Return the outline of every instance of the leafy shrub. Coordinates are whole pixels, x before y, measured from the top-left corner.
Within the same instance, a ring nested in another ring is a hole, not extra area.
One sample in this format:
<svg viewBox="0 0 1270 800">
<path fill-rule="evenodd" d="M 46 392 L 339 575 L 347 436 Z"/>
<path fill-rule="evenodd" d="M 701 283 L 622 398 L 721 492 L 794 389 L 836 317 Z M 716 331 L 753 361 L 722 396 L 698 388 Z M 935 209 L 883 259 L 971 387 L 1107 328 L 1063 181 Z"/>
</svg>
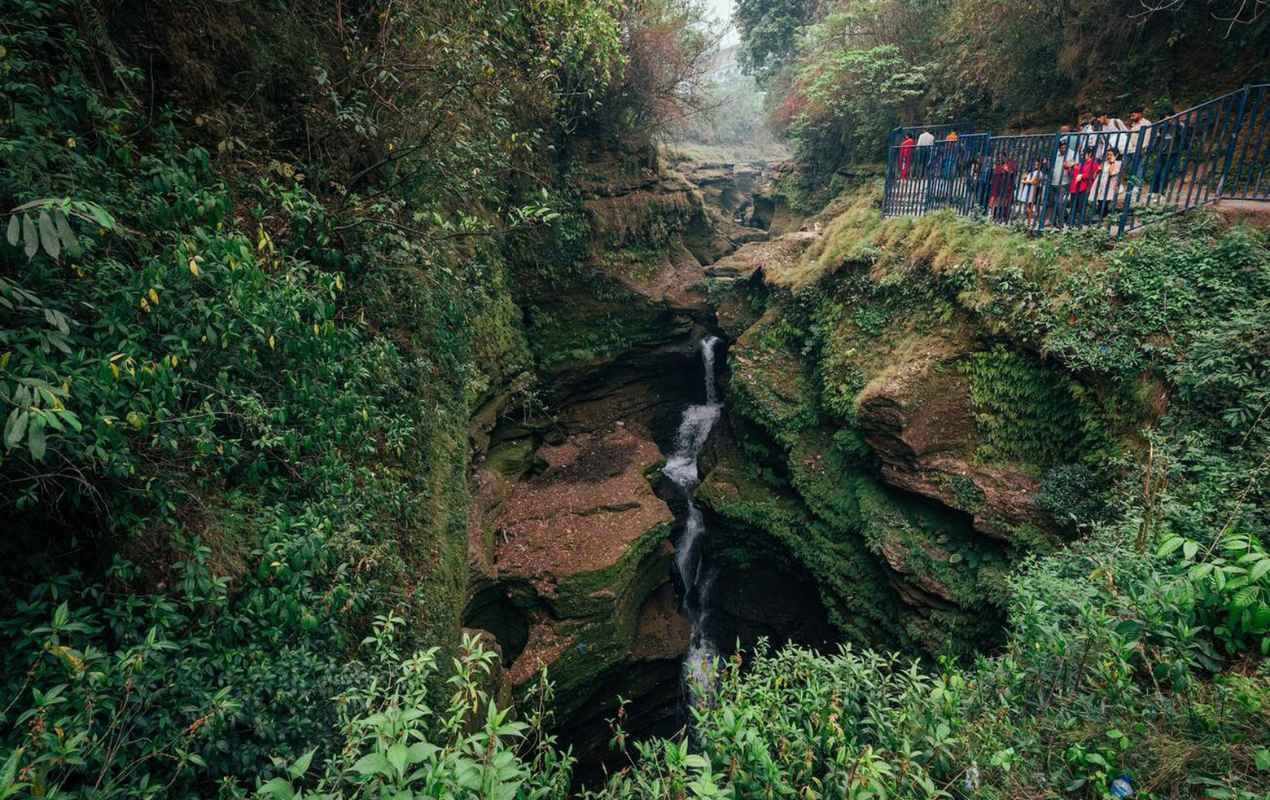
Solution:
<svg viewBox="0 0 1270 800">
<path fill-rule="evenodd" d="M 970 391 L 979 439 L 978 457 L 988 461 L 1018 460 L 1039 465 L 1047 465 L 1076 455 L 1096 460 L 1104 458 L 1111 446 L 1099 415 L 1089 408 L 1085 388 L 1058 373 L 1030 362 L 1022 356 L 997 345 L 993 350 L 973 353 L 961 366 L 970 379 Z"/>
<path fill-rule="evenodd" d="M 497 656 L 466 638 L 446 682 L 454 689 L 446 705 L 434 708 L 429 696 L 438 653 L 435 648 L 403 656 L 396 639 L 405 620 L 390 615 L 378 618 L 363 645 L 385 680 L 351 688 L 339 696 L 345 745 L 325 760 L 311 790 L 297 790 L 296 783 L 305 783 L 317 750 L 311 750 L 286 766 L 286 774 L 261 783 L 256 796 L 287 800 L 304 796 L 315 799 L 390 797 L 401 798 L 563 798 L 568 791 L 573 760 L 555 749 L 554 738 L 542 732 L 547 721 L 540 711 L 527 722 L 511 720 L 509 708 L 500 709 L 488 693 L 489 674 Z M 540 710 L 550 700 L 550 688 L 543 683 Z"/>
<path fill-rule="evenodd" d="M 1084 526 L 1105 520 L 1110 512 L 1104 479 L 1093 470 L 1082 464 L 1061 464 L 1053 467 L 1046 471 L 1041 480 L 1036 502 L 1038 506 L 1048 512 L 1056 519 L 1074 526 Z"/>
<path fill-rule="evenodd" d="M 0 31 L 0 87 L 7 109 L 0 127 L 0 201 L 6 229 L 0 248 L 0 476 L 0 511 L 10 523 L 0 544 L 0 696 L 0 789 L 69 797 L 231 795 L 313 746 L 336 747 L 340 718 L 332 698 L 348 686 L 371 686 L 384 665 L 351 658 L 371 619 L 392 609 L 411 621 L 406 637 L 453 651 L 462 601 L 469 414 L 490 394 L 532 364 L 510 288 L 504 247 L 518 233 L 540 228 L 576 239 L 586 231 L 564 225 L 556 193 L 522 188 L 513 171 L 553 179 L 552 138 L 595 109 L 560 89 L 593 99 L 611 79 L 620 48 L 615 18 L 606 2 L 551 0 L 532 4 L 408 3 L 387 10 L 301 2 L 282 16 L 253 5 L 176 4 L 153 9 L 141 37 L 133 10 L 57 0 L 9 2 Z M 185 106 L 147 105 L 155 97 L 180 98 Z M 128 63 L 154 64 L 148 75 Z"/>
</svg>

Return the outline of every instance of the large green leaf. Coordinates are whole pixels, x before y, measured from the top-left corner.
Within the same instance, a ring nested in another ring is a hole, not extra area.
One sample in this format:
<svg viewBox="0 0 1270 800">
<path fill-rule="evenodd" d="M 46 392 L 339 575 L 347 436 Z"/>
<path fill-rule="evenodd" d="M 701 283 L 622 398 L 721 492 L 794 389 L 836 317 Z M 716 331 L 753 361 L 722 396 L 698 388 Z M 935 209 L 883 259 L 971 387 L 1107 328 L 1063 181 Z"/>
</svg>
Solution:
<svg viewBox="0 0 1270 800">
<path fill-rule="evenodd" d="M 46 452 L 46 431 L 44 419 L 41 417 L 33 417 L 30 423 L 28 433 L 28 446 L 31 456 L 36 460 L 42 460 Z"/>
<path fill-rule="evenodd" d="M 22 217 L 23 230 L 24 252 L 28 258 L 33 258 L 38 250 L 39 245 L 38 236 L 34 222 L 29 214 L 23 214 Z"/>
<path fill-rule="evenodd" d="M 61 242 L 55 225 L 49 213 L 42 210 L 39 214 L 39 230 L 40 242 L 47 254 L 54 259 L 59 259 L 61 251 Z"/>
<path fill-rule="evenodd" d="M 67 216 L 59 209 L 53 211 L 53 218 L 58 236 L 65 250 L 73 252 L 78 251 L 79 247 L 78 241 L 69 223 Z"/>
<path fill-rule="evenodd" d="M 1270 555 L 1255 563 L 1250 572 L 1249 577 L 1251 581 L 1256 582 L 1270 571 Z"/>
<path fill-rule="evenodd" d="M 352 770 L 357 773 L 363 775 L 373 775 L 377 774 L 384 775 L 388 775 L 388 761 L 381 753 L 368 753 L 361 758 L 352 766 Z"/>
<path fill-rule="evenodd" d="M 10 414 L 6 423 L 4 438 L 6 448 L 13 448 L 21 441 L 26 432 L 30 412 L 24 408 L 15 408 Z"/>
</svg>

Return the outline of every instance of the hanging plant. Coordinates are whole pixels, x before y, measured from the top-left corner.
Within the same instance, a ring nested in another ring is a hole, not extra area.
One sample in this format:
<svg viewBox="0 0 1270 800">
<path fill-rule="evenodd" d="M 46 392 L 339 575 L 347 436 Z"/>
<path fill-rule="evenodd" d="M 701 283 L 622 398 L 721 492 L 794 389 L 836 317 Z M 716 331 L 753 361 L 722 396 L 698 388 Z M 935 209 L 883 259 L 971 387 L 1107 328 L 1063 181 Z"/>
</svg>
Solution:
<svg viewBox="0 0 1270 800">
<path fill-rule="evenodd" d="M 120 227 L 110 213 L 95 203 L 65 198 L 44 198 L 18 206 L 10 212 L 6 239 L 11 246 L 21 247 L 28 259 L 33 258 L 41 249 L 52 259 L 59 260 L 62 253 L 77 254 L 80 250 L 80 245 L 70 223 L 72 217 L 109 231 L 115 231 Z"/>
</svg>

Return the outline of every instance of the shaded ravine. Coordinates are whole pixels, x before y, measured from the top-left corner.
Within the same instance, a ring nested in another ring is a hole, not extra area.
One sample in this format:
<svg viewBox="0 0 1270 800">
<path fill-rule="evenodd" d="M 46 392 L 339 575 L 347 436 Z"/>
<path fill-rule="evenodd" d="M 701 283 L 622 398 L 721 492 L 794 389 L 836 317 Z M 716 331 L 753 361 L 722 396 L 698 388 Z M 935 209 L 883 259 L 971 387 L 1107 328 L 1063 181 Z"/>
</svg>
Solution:
<svg viewBox="0 0 1270 800">
<path fill-rule="evenodd" d="M 690 644 L 684 663 L 684 680 L 690 699 L 696 699 L 709 691 L 711 680 L 709 664 L 719 651 L 707 632 L 706 624 L 709 613 L 709 595 L 713 577 L 708 569 L 703 570 L 700 545 L 705 529 L 703 514 L 694 501 L 694 494 L 700 480 L 698 458 L 722 412 L 722 404 L 719 400 L 715 372 L 715 353 L 720 341 L 718 337 L 706 336 L 700 343 L 706 398 L 706 403 L 690 405 L 684 410 L 678 431 L 674 450 L 662 471 L 682 495 L 686 509 L 683 528 L 676 545 L 675 563 L 683 588 L 683 611 L 692 626 Z"/>
</svg>

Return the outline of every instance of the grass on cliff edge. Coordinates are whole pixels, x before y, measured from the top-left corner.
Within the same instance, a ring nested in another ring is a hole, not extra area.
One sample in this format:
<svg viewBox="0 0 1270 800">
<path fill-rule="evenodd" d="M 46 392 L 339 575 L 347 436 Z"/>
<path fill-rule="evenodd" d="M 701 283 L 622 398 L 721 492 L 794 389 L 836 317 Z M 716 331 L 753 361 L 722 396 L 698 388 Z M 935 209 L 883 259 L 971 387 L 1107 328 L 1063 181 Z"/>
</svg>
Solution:
<svg viewBox="0 0 1270 800">
<path fill-rule="evenodd" d="M 893 271 L 925 265 L 938 274 L 969 264 L 979 271 L 992 271 L 1012 266 L 1031 268 L 1050 260 L 1061 252 L 1075 256 L 1089 256 L 1096 252 L 1101 234 L 1083 236 L 1078 247 L 1073 236 L 1065 233 L 1066 246 L 1057 251 L 1051 242 L 1015 228 L 989 224 L 945 210 L 919 217 L 883 217 L 880 210 L 882 184 L 875 181 L 838 196 L 817 216 L 824 226 L 824 236 L 809 248 L 798 262 L 767 276 L 773 284 L 794 291 L 808 286 L 847 263 L 871 263 L 877 271 Z"/>
</svg>

